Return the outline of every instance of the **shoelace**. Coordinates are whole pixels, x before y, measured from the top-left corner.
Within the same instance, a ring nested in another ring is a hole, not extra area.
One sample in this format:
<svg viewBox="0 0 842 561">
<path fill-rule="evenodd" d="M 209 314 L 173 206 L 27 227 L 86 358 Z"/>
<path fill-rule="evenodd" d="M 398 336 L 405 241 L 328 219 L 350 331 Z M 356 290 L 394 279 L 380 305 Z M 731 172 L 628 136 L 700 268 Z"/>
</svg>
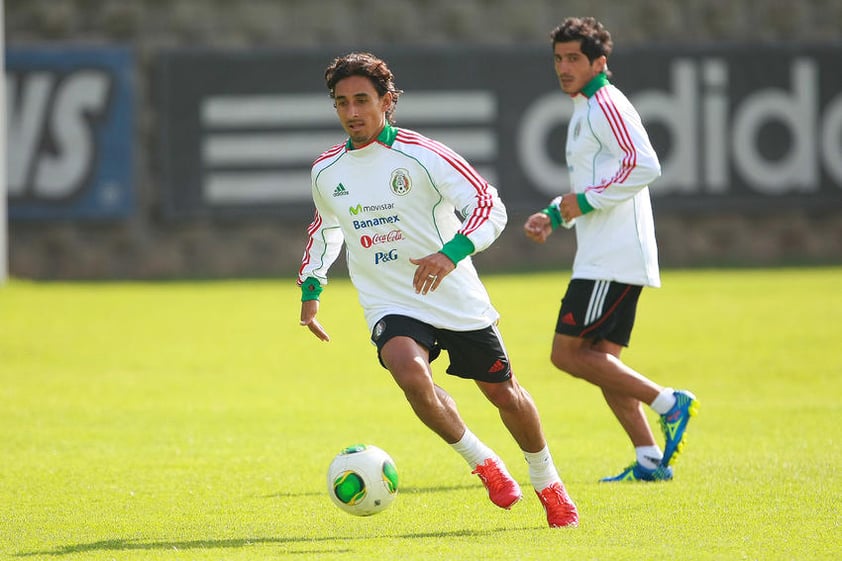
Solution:
<svg viewBox="0 0 842 561">
<path fill-rule="evenodd" d="M 478 475 L 489 488 L 496 491 L 500 489 L 503 485 L 503 474 L 493 461 L 488 460 L 483 464 L 477 465 L 476 469 L 471 473 Z"/>
<path fill-rule="evenodd" d="M 571 500 L 567 497 L 561 489 L 559 489 L 554 487 L 546 489 L 542 492 L 546 509 L 562 509 L 564 517 L 568 517 L 578 513 Z"/>
<path fill-rule="evenodd" d="M 572 511 L 571 505 L 569 500 L 561 490 L 560 488 L 555 486 L 544 489 L 541 493 L 547 503 L 549 504 L 551 499 L 554 499 L 556 504 L 564 506 L 568 511 Z"/>
</svg>

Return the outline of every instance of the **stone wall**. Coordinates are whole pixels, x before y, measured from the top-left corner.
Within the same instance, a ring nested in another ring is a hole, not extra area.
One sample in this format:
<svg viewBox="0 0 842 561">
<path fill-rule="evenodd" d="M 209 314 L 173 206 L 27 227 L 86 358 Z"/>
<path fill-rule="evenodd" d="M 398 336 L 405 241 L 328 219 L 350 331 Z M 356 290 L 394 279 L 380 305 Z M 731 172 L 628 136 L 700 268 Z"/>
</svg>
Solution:
<svg viewBox="0 0 842 561">
<path fill-rule="evenodd" d="M 131 219 L 107 224 L 11 222 L 10 229 L 10 274 L 16 277 L 42 279 L 145 279 L 195 277 L 292 276 L 298 267 L 309 215 L 298 223 L 268 219 L 168 221 L 162 217 L 156 159 L 156 115 L 151 104 L 150 71 L 156 52 L 164 48 L 205 46 L 229 48 L 337 46 L 337 50 L 391 44 L 413 45 L 476 44 L 546 44 L 548 31 L 567 15 L 595 15 L 611 30 L 617 46 L 651 42 L 776 41 L 839 42 L 842 25 L 842 3 L 837 0 L 695 0 L 683 2 L 668 0 L 567 0 L 303 0 L 5 0 L 6 41 L 12 46 L 53 42 L 90 44 L 131 43 L 137 55 L 136 176 L 138 211 Z M 783 215 L 756 214 L 662 213 L 656 217 L 663 266 L 738 265 L 775 265 L 795 263 L 838 263 L 842 255 L 842 212 L 795 209 Z M 519 231 L 525 216 L 512 212 L 509 229 L 487 255 L 477 258 L 483 269 L 513 270 L 570 263 L 575 248 L 572 234 L 555 236 L 547 250 L 527 243 Z"/>
</svg>

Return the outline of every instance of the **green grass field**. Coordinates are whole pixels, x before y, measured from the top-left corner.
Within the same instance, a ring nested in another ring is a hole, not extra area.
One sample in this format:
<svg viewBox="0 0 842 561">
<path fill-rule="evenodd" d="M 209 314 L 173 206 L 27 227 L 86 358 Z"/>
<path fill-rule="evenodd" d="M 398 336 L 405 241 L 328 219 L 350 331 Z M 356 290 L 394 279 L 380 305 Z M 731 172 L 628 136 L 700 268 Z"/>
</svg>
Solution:
<svg viewBox="0 0 842 561">
<path fill-rule="evenodd" d="M 15 279 L 0 290 L 0 559 L 121 560 L 401 559 L 632 560 L 837 560 L 842 554 L 842 350 L 842 268 L 727 271 L 666 271 L 663 289 L 643 291 L 636 331 L 625 361 L 660 383 L 693 390 L 702 402 L 672 483 L 600 485 L 596 479 L 616 472 L 633 459 L 632 450 L 595 388 L 553 370 L 547 359 L 558 302 L 568 278 L 558 274 L 485 276 L 486 284 L 503 316 L 501 328 L 517 374 L 538 403 L 555 461 L 582 517 L 578 529 L 547 529 L 541 507 L 529 486 L 525 461 L 490 406 L 470 382 L 445 376 L 443 360 L 435 363 L 437 381 L 453 394 L 471 428 L 503 457 L 528 494 L 511 512 L 496 509 L 461 458 L 417 421 L 386 371 L 378 366 L 352 287 L 344 280 L 333 281 L 322 296 L 321 320 L 334 340 L 323 344 L 298 325 L 298 291 L 292 280 L 173 283 L 33 283 Z M 325 491 L 325 471 L 335 452 L 360 441 L 386 448 L 398 465 L 402 487 L 392 508 L 371 518 L 353 518 L 332 506 Z"/>
</svg>

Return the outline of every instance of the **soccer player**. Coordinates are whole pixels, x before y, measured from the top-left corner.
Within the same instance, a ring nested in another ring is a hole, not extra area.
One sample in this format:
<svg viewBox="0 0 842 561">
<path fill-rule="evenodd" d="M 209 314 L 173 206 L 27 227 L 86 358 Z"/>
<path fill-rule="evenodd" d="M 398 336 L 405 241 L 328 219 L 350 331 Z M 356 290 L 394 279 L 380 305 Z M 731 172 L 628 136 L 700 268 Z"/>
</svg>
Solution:
<svg viewBox="0 0 842 561">
<path fill-rule="evenodd" d="M 610 83 L 607 59 L 614 46 L 609 32 L 595 18 L 568 18 L 551 33 L 555 69 L 562 91 L 570 96 L 575 108 L 568 127 L 566 157 L 573 191 L 556 198 L 547 208 L 528 217 L 524 227 L 527 237 L 542 244 L 557 226 L 575 227 L 577 248 L 570 281 L 559 311 L 550 359 L 557 368 L 600 387 L 608 405 L 635 447 L 636 460 L 616 476 L 605 477 L 602 481 L 645 481 L 668 480 L 673 477 L 673 464 L 681 450 L 687 424 L 699 405 L 690 391 L 678 391 L 657 384 L 621 361 L 620 354 L 629 343 L 639 297 L 644 286 L 659 287 L 660 281 L 653 217 L 648 185 L 660 175 L 660 164 L 637 112 L 623 93 Z M 644 403 L 658 413 L 665 440 L 663 452 L 657 444 L 642 407 Z"/>
<path fill-rule="evenodd" d="M 528 464 L 530 478 L 551 527 L 577 526 L 578 514 L 557 473 L 542 430 L 539 414 L 531 397 L 515 378 L 497 326 L 498 316 L 469 256 L 488 247 L 503 231 L 508 216 L 495 188 L 479 175 L 467 161 L 446 146 L 416 132 L 395 126 L 393 116 L 401 90 L 397 89 L 387 63 L 369 53 L 354 52 L 333 60 L 324 74 L 338 119 L 349 138 L 317 157 L 312 168 L 312 193 L 316 208 L 298 278 L 302 291 L 300 323 L 322 341 L 330 338 L 317 319 L 320 293 L 327 283 L 327 272 L 345 243 L 350 278 L 356 289 L 381 364 L 389 371 L 419 419 L 461 455 L 484 484 L 493 503 L 506 510 L 523 497 L 519 485 L 510 475 L 503 461 L 466 427 L 450 394 L 434 383 L 431 364 L 445 349 L 449 357 L 448 374 L 472 380 L 499 412 L 503 423 L 522 450 Z"/>
</svg>

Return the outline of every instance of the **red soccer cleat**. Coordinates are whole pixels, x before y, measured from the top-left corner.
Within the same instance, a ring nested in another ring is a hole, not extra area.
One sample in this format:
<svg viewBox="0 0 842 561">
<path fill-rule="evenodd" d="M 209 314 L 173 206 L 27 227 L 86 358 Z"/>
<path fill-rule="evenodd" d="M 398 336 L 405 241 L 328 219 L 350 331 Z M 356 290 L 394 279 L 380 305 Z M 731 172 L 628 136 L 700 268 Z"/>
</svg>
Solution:
<svg viewBox="0 0 842 561">
<path fill-rule="evenodd" d="M 545 510 L 547 516 L 547 520 L 550 527 L 574 527 L 578 526 L 578 512 L 575 505 L 560 482 L 556 482 L 539 492 L 535 490 Z"/>
<path fill-rule="evenodd" d="M 476 466 L 472 473 L 478 475 L 488 492 L 490 500 L 500 508 L 509 509 L 522 498 L 521 490 L 518 484 L 511 476 L 506 469 L 502 461 L 492 458 L 488 458 L 483 463 Z"/>
</svg>

